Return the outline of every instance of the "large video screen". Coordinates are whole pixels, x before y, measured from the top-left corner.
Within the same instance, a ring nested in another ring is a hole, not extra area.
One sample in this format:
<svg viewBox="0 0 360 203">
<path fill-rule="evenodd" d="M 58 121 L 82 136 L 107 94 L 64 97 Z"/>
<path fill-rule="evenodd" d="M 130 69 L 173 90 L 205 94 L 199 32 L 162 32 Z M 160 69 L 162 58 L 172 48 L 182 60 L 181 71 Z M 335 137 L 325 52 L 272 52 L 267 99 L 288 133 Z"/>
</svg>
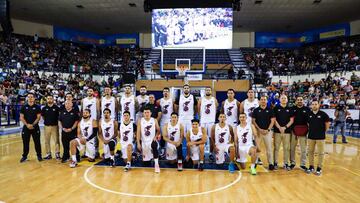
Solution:
<svg viewBox="0 0 360 203">
<path fill-rule="evenodd" d="M 227 49 L 232 48 L 233 13 L 232 8 L 193 8 L 187 9 L 154 9 L 152 13 L 152 48 L 179 47 L 203 47 L 209 49 Z"/>
</svg>

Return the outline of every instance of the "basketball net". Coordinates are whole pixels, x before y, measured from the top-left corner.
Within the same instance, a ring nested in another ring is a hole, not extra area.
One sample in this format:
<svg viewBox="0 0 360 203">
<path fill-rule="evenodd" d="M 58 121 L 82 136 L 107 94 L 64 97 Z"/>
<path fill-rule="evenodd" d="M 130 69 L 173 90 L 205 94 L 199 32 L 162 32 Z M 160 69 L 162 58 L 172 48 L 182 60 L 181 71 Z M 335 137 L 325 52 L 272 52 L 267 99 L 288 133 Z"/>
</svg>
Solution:
<svg viewBox="0 0 360 203">
<path fill-rule="evenodd" d="M 187 71 L 189 70 L 189 66 L 185 64 L 181 64 L 177 66 L 176 68 L 177 72 L 178 70 L 179 76 L 185 76 Z"/>
</svg>

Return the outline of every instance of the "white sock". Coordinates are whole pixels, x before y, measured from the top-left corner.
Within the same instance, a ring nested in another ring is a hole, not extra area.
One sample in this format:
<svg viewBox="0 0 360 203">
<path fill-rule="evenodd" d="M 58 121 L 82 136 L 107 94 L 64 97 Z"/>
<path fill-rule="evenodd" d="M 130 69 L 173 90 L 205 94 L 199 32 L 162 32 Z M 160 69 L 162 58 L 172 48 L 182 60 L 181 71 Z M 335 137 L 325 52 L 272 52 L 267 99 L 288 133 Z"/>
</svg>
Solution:
<svg viewBox="0 0 360 203">
<path fill-rule="evenodd" d="M 182 163 L 182 160 L 178 160 L 178 163 Z"/>
<path fill-rule="evenodd" d="M 131 166 L 131 162 L 128 161 L 127 164 L 129 166 Z"/>
<path fill-rule="evenodd" d="M 255 168 L 255 164 L 251 164 L 251 169 L 254 169 Z"/>
<path fill-rule="evenodd" d="M 110 159 L 114 161 L 114 155 L 110 155 Z"/>
<path fill-rule="evenodd" d="M 155 165 L 156 165 L 160 164 L 158 162 L 158 158 L 156 158 L 155 160 L 154 158 Z"/>
<path fill-rule="evenodd" d="M 200 160 L 200 164 L 203 164 L 203 160 Z"/>
<path fill-rule="evenodd" d="M 76 155 L 71 155 L 73 161 L 76 162 L 77 162 Z"/>
</svg>

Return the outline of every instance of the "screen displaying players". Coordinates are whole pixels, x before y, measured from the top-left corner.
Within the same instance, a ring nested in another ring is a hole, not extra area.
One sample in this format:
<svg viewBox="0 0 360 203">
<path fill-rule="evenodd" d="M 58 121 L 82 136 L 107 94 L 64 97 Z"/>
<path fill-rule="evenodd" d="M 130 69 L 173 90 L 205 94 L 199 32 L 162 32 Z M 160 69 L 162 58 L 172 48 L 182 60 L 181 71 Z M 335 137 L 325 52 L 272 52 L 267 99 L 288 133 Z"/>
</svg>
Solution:
<svg viewBox="0 0 360 203">
<path fill-rule="evenodd" d="M 184 8 L 186 9 L 154 9 L 152 15 L 152 48 L 173 47 L 203 47 L 209 49 L 227 49 L 232 48 L 232 43 L 233 13 L 232 8 L 202 8 L 190 9 Z"/>
</svg>

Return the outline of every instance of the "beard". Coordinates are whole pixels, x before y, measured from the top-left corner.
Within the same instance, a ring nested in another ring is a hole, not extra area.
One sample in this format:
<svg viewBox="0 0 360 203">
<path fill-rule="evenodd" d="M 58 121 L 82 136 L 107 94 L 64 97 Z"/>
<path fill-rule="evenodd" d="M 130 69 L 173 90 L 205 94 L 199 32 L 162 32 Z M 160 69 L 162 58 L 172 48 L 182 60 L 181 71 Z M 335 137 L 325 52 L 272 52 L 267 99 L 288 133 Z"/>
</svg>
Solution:
<svg viewBox="0 0 360 203">
<path fill-rule="evenodd" d="M 211 96 L 211 94 L 206 94 L 206 96 Z"/>
<path fill-rule="evenodd" d="M 83 119 L 87 119 L 91 116 L 85 116 L 87 117 L 83 116 Z"/>
<path fill-rule="evenodd" d="M 143 96 L 147 94 L 145 92 L 141 92 L 140 95 Z"/>
</svg>

